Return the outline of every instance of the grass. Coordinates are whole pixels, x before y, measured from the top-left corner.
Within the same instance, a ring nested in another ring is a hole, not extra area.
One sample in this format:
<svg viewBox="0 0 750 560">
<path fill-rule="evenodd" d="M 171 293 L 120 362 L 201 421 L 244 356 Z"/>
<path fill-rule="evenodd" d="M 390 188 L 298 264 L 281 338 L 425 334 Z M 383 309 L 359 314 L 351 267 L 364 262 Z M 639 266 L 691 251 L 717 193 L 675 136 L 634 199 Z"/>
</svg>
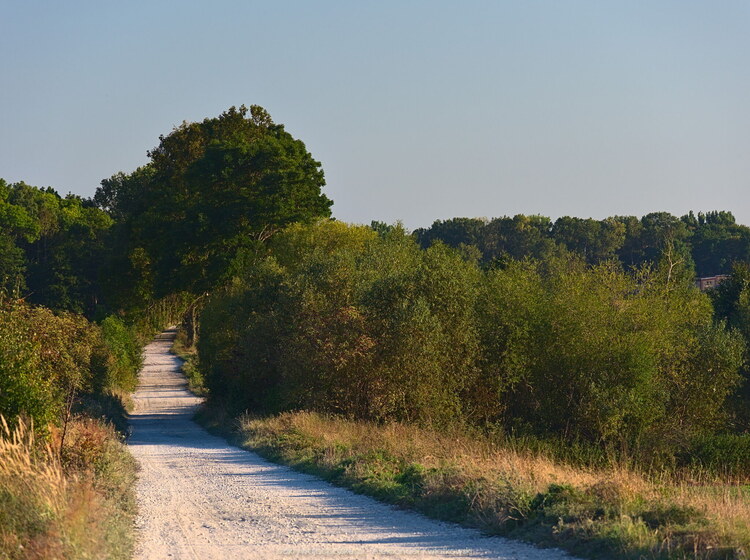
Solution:
<svg viewBox="0 0 750 560">
<path fill-rule="evenodd" d="M 185 330 L 180 329 L 171 349 L 171 352 L 183 360 L 181 370 L 188 382 L 188 388 L 195 396 L 204 397 L 208 395 L 208 390 L 204 384 L 204 379 L 198 367 L 198 356 L 197 351 L 194 346 L 191 347 L 187 346 Z"/>
<path fill-rule="evenodd" d="M 125 449 L 113 427 L 91 418 L 77 416 L 70 422 L 63 442 L 60 430 L 56 429 L 43 441 L 36 438 L 34 431 L 22 422 L 12 429 L 2 419 L 0 431 L 0 559 L 125 559 L 132 557 L 133 541 L 135 462 Z"/>
<path fill-rule="evenodd" d="M 319 476 L 362 493 L 439 518 L 481 528 L 488 533 L 499 534 L 547 546 L 558 546 L 585 557 L 631 559 L 741 559 L 750 552 L 750 487 L 695 474 L 647 476 L 625 467 L 585 468 L 559 461 L 516 441 L 454 431 L 436 432 L 398 423 L 379 425 L 306 412 L 297 412 L 262 418 L 246 416 L 234 422 L 233 440 L 271 459 Z M 218 410 L 205 409 L 197 418 L 206 426 L 225 430 L 233 423 Z"/>
</svg>

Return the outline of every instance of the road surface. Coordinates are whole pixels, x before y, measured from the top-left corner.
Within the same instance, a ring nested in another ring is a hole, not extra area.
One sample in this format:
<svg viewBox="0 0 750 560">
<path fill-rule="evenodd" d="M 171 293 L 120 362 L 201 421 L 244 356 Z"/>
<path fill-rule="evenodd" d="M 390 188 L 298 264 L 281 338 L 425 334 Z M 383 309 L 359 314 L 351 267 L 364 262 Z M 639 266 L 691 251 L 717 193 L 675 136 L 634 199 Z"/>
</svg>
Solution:
<svg viewBox="0 0 750 560">
<path fill-rule="evenodd" d="M 229 445 L 222 439 L 212 436 L 190 419 L 201 400 L 187 391 L 185 381 L 179 372 L 180 360 L 169 352 L 175 332 L 166 331 L 147 347 L 131 421 L 132 433 L 127 444 L 141 466 L 137 491 L 139 505 L 137 559 L 254 559 L 431 559 L 436 558 L 469 559 L 570 560 L 568 556 L 558 550 L 542 550 L 517 542 L 482 535 L 477 531 L 430 520 L 418 514 L 401 510 L 333 486 L 321 480 L 266 461 L 257 455 Z"/>
</svg>

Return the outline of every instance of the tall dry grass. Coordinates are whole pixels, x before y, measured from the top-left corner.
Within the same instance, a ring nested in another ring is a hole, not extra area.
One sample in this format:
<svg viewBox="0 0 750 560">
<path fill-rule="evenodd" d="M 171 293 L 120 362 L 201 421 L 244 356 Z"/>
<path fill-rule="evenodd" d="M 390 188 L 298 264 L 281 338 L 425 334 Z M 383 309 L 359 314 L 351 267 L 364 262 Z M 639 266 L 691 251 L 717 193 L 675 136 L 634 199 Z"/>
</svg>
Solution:
<svg viewBox="0 0 750 560">
<path fill-rule="evenodd" d="M 618 463 L 605 468 L 585 468 L 554 460 L 539 451 L 533 452 L 512 441 L 469 433 L 460 430 L 436 431 L 395 423 L 381 425 L 298 411 L 268 418 L 243 417 L 237 422 L 245 444 L 277 460 L 293 464 L 359 490 L 440 517 L 460 521 L 495 532 L 549 545 L 562 546 L 584 556 L 611 558 L 746 558 L 750 548 L 750 488 L 733 481 L 690 472 L 648 475 Z"/>
<path fill-rule="evenodd" d="M 38 440 L 32 428 L 24 422 L 19 422 L 12 429 L 0 415 L 0 558 L 37 560 L 115 558 L 129 558 L 132 551 L 132 524 L 134 504 L 130 495 L 134 470 L 109 427 L 90 419 L 77 419 L 70 423 L 64 446 L 59 435 L 54 433 L 44 441 Z M 118 471 L 121 477 L 107 478 Z"/>
</svg>

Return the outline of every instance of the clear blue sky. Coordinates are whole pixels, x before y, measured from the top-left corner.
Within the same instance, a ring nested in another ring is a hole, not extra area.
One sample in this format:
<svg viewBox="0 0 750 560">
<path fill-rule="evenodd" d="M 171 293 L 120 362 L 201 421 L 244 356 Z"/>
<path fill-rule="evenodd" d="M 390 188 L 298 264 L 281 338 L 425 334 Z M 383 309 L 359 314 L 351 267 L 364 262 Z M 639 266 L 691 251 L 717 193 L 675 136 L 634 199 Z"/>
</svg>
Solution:
<svg viewBox="0 0 750 560">
<path fill-rule="evenodd" d="M 101 179 L 146 163 L 146 152 L 177 124 L 215 116 L 232 105 L 261 104 L 322 162 L 337 219 L 358 222 L 402 220 L 410 229 L 453 216 L 492 216 L 532 213 L 602 218 L 611 215 L 727 209 L 750 225 L 750 3 L 746 1 L 433 1 L 171 1 L 1 1 L 0 11 L 0 178 L 91 196 Z"/>
</svg>

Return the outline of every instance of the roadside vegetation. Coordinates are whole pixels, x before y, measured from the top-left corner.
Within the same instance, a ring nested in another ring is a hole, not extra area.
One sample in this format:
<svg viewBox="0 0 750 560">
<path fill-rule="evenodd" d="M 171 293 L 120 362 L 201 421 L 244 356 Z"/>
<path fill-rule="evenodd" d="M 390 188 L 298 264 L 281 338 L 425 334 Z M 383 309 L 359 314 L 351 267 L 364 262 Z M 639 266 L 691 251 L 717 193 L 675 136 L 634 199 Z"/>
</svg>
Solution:
<svg viewBox="0 0 750 560">
<path fill-rule="evenodd" d="M 460 521 L 494 532 L 604 558 L 741 558 L 748 552 L 750 441 L 743 418 L 746 342 L 742 332 L 717 315 L 711 297 L 692 286 L 692 274 L 670 257 L 629 271 L 611 260 L 594 266 L 573 254 L 550 255 L 543 259 L 508 260 L 485 268 L 468 248 L 453 250 L 439 243 L 423 250 L 401 227 L 381 229 L 324 221 L 309 226 L 293 225 L 271 238 L 266 255 L 247 259 L 232 284 L 211 294 L 202 311 L 198 340 L 199 366 L 209 392 L 209 409 L 201 417 L 206 424 L 227 425 L 239 415 L 239 442 L 271 458 L 317 473 L 337 483 L 445 519 Z"/>
<path fill-rule="evenodd" d="M 133 538 L 135 463 L 123 446 L 123 432 L 126 428 L 124 395 L 133 390 L 140 361 L 140 347 L 119 319 L 110 316 L 98 326 L 73 313 L 58 313 L 17 300 L 0 299 L 0 558 L 48 558 L 129 558 L 132 552 Z"/>
<path fill-rule="evenodd" d="M 187 342 L 188 338 L 184 326 L 178 332 L 172 347 L 171 352 L 178 356 L 183 361 L 181 369 L 187 380 L 188 384 L 188 390 L 197 396 L 204 397 L 208 395 L 208 390 L 205 386 L 205 381 L 198 365 L 198 354 L 195 346 L 189 346 Z"/>
<path fill-rule="evenodd" d="M 698 470 L 669 471 L 644 473 L 632 467 L 615 464 L 592 468 L 581 454 L 577 461 L 553 459 L 553 444 L 536 442 L 537 451 L 530 450 L 529 440 L 456 428 L 440 431 L 402 423 L 374 423 L 309 412 L 291 412 L 269 417 L 241 416 L 231 436 L 236 443 L 274 460 L 399 506 L 413 508 L 435 518 L 462 523 L 495 534 L 528 541 L 544 546 L 561 547 L 583 557 L 636 559 L 645 558 L 743 558 L 750 545 L 750 487 Z M 200 418 L 205 425 L 226 427 L 227 421 L 218 411 L 204 410 Z"/>
<path fill-rule="evenodd" d="M 121 444 L 129 393 L 135 388 L 142 345 L 167 325 L 183 326 L 174 350 L 182 358 L 192 391 L 209 399 L 203 420 L 225 430 L 239 417 L 243 442 L 269 456 L 386 500 L 488 530 L 605 558 L 745 558 L 748 553 L 748 483 L 750 479 L 750 229 L 723 210 L 677 217 L 663 212 L 601 220 L 518 215 L 493 218 L 453 218 L 410 233 L 398 224 L 350 225 L 332 220 L 321 164 L 260 106 L 241 107 L 197 123 L 184 123 L 160 139 L 144 167 L 104 179 L 92 200 L 0 179 L 0 414 L 3 418 L 0 505 L 0 557 L 33 558 L 127 557 L 132 537 L 132 464 Z M 708 294 L 694 288 L 694 276 L 729 275 Z"/>
</svg>

